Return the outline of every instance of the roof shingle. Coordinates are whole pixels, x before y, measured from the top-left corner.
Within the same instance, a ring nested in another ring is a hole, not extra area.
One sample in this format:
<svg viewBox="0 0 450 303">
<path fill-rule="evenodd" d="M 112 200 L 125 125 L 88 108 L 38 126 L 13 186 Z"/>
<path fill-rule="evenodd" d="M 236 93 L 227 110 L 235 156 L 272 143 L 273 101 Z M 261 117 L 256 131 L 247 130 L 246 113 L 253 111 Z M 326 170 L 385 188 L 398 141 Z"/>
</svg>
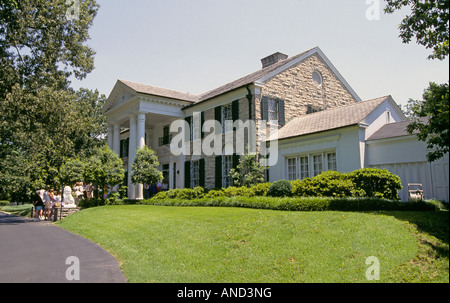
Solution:
<svg viewBox="0 0 450 303">
<path fill-rule="evenodd" d="M 193 102 L 193 103 L 198 101 L 199 97 L 195 95 L 172 90 L 168 89 L 161 88 L 149 85 L 123 80 L 118 80 L 129 87 L 138 93 L 140 93 L 159 96 L 166 97 L 179 100 Z"/>
<path fill-rule="evenodd" d="M 385 96 L 379 98 L 344 106 L 334 108 L 323 111 L 310 114 L 295 118 L 287 123 L 285 126 L 278 131 L 278 140 L 310 134 L 348 126 L 355 125 L 361 122 L 379 105 L 391 96 Z"/>
</svg>

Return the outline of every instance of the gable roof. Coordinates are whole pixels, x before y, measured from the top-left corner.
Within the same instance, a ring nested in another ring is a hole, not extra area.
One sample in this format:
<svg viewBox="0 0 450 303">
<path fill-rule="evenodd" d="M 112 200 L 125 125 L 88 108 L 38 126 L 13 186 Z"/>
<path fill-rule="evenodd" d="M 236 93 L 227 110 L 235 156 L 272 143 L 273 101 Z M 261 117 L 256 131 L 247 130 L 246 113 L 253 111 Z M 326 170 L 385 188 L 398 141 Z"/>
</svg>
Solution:
<svg viewBox="0 0 450 303">
<path fill-rule="evenodd" d="M 335 74 L 354 98 L 359 102 L 362 100 L 360 98 L 321 50 L 318 46 L 311 49 L 273 64 L 222 86 L 202 94 L 199 96 L 199 100 L 195 104 L 187 105 L 185 108 L 191 107 L 220 95 L 256 82 L 263 83 L 269 80 L 273 77 L 314 54 L 318 54 L 325 62 Z"/>
<path fill-rule="evenodd" d="M 352 95 L 357 101 L 362 101 L 359 97 L 320 49 L 318 46 L 294 56 L 287 58 L 236 80 L 214 89 L 199 95 L 190 94 L 177 91 L 129 81 L 123 80 L 117 80 L 121 83 L 132 89 L 137 93 L 166 97 L 182 101 L 186 101 L 192 103 L 185 106 L 184 108 L 188 108 L 226 93 L 253 83 L 263 83 L 269 80 L 273 77 L 314 54 L 318 54 L 326 63 Z"/>
<path fill-rule="evenodd" d="M 281 67 L 289 63 L 311 51 L 313 49 L 306 51 L 297 55 L 280 61 L 243 77 L 212 90 L 200 95 L 199 102 L 205 101 L 212 98 L 222 94 L 255 82 L 275 71 Z"/>
<path fill-rule="evenodd" d="M 178 100 L 192 102 L 196 102 L 199 100 L 198 96 L 191 94 L 163 88 L 153 86 L 145 84 L 138 83 L 124 80 L 117 80 L 124 84 L 133 90 L 137 93 L 166 97 Z"/>
<path fill-rule="evenodd" d="M 378 106 L 385 101 L 391 99 L 390 95 L 366 101 L 338 107 L 319 112 L 314 113 L 295 118 L 288 123 L 278 131 L 278 140 L 290 138 L 339 128 L 359 124 Z"/>
<path fill-rule="evenodd" d="M 401 121 L 399 122 L 386 124 L 384 125 L 370 137 L 366 140 L 368 141 L 384 139 L 406 136 L 412 135 L 407 131 L 407 126 L 412 122 L 414 122 L 412 120 L 409 120 L 405 121 Z M 420 121 L 424 123 L 427 123 L 428 119 L 426 118 L 421 118 Z M 416 130 L 412 134 L 416 134 L 420 131 Z"/>
</svg>

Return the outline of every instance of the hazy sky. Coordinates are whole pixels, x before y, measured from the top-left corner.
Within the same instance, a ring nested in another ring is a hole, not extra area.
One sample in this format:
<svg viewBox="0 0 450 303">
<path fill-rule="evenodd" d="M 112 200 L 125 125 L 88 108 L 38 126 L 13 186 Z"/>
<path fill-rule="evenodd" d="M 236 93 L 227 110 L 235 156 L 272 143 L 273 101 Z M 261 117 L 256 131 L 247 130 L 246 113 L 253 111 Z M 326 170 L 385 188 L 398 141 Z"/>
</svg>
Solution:
<svg viewBox="0 0 450 303">
<path fill-rule="evenodd" d="M 73 81 L 73 86 L 95 89 L 108 96 L 117 79 L 129 80 L 180 91 L 198 94 L 208 91 L 260 69 L 261 65 L 260 59 L 278 51 L 293 56 L 318 45 L 361 98 L 365 100 L 391 94 L 398 104 L 406 104 L 409 98 L 420 99 L 429 82 L 445 83 L 449 78 L 448 61 L 426 60 L 431 51 L 415 43 L 403 44 L 399 36 L 398 26 L 409 10 L 386 16 L 382 11 L 379 20 L 367 20 L 366 11 L 372 7 L 363 0 L 127 0 L 97 0 L 101 7 L 90 31 L 92 39 L 88 43 L 96 52 L 95 69 L 83 82 Z M 384 3 L 380 0 L 382 10 Z"/>
</svg>

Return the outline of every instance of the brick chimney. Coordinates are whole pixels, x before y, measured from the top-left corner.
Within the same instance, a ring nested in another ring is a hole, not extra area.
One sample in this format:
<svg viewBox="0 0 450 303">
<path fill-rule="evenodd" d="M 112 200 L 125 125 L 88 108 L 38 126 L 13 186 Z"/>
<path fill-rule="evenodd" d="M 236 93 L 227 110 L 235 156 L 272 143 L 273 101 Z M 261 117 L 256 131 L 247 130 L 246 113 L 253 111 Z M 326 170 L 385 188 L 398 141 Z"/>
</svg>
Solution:
<svg viewBox="0 0 450 303">
<path fill-rule="evenodd" d="M 262 59 L 261 60 L 263 68 L 267 67 L 276 63 L 280 61 L 284 60 L 288 58 L 288 55 L 283 54 L 279 52 L 278 52 Z"/>
</svg>

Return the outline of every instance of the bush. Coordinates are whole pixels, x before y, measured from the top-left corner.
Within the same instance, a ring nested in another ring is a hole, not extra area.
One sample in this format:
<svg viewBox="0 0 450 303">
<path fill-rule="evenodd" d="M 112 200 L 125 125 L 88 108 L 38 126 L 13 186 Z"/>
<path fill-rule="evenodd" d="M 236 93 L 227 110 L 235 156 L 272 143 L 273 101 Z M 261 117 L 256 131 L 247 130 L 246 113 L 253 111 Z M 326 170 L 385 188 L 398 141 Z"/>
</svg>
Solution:
<svg viewBox="0 0 450 303">
<path fill-rule="evenodd" d="M 232 186 L 223 190 L 225 196 L 228 197 L 249 197 L 254 195 L 253 190 L 252 192 L 251 188 L 245 187 L 247 186 L 237 187 Z"/>
<path fill-rule="evenodd" d="M 334 171 L 328 171 L 312 178 L 308 178 L 301 180 L 292 181 L 293 188 L 292 191 L 293 195 L 299 197 L 357 197 L 365 195 L 363 191 L 356 189 L 348 174 L 341 173 Z"/>
<path fill-rule="evenodd" d="M 196 199 L 204 197 L 205 193 L 205 190 L 201 187 L 196 187 L 192 189 L 191 188 L 179 189 L 173 189 L 166 191 L 162 191 L 158 193 L 150 199 L 162 200 L 160 199 Z"/>
<path fill-rule="evenodd" d="M 291 193 L 292 189 L 292 184 L 288 181 L 284 180 L 280 180 L 275 182 L 270 186 L 270 187 L 267 193 L 267 196 L 276 197 L 289 197 L 293 194 Z"/>
<path fill-rule="evenodd" d="M 267 182 L 265 183 L 261 183 L 251 187 L 252 190 L 254 195 L 257 196 L 267 196 L 268 191 L 272 184 L 273 183 Z"/>
<path fill-rule="evenodd" d="M 289 211 L 439 211 L 439 209 L 435 204 L 426 202 L 405 202 L 395 201 L 378 198 L 344 198 L 322 197 L 309 197 L 305 198 L 301 197 L 218 197 L 214 198 L 205 198 L 188 200 L 176 199 L 152 199 L 142 202 L 148 205 L 173 206 L 179 206 L 192 207 L 196 206 L 213 207 L 241 207 L 259 209 L 265 209 Z"/>
<path fill-rule="evenodd" d="M 363 168 L 348 174 L 350 179 L 354 185 L 357 190 L 364 191 L 364 195 L 367 197 L 376 197 L 388 199 L 393 200 L 399 200 L 398 191 L 402 189 L 400 177 L 391 173 L 385 169 Z"/>
<path fill-rule="evenodd" d="M 223 190 L 210 190 L 204 197 L 204 198 L 211 199 L 219 197 L 225 197 L 225 194 Z"/>
<path fill-rule="evenodd" d="M 7 201 L 0 200 L 0 207 L 4 206 L 8 206 L 11 204 L 9 203 L 11 202 Z"/>
</svg>

